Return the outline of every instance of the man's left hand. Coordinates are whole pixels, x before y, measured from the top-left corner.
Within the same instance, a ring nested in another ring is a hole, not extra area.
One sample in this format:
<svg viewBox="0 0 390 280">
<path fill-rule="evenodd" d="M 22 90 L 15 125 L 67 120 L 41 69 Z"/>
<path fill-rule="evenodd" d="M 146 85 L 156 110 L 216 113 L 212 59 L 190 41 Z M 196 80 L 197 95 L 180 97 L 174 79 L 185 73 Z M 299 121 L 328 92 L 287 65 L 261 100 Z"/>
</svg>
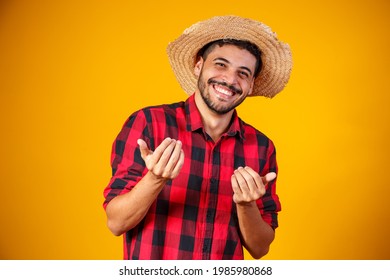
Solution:
<svg viewBox="0 0 390 280">
<path fill-rule="evenodd" d="M 231 181 L 234 194 L 233 197 L 233 201 L 238 204 L 247 204 L 260 198 L 266 193 L 265 185 L 276 178 L 276 172 L 271 172 L 262 177 L 250 167 L 240 167 L 235 170 L 231 178 Z"/>
</svg>

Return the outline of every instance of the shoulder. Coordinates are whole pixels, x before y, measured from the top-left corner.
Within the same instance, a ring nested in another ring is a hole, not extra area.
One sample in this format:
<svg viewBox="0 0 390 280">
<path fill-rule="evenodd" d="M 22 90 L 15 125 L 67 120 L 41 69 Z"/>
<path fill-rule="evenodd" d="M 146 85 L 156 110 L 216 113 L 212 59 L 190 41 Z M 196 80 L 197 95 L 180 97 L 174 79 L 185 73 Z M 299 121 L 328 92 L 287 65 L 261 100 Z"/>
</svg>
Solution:
<svg viewBox="0 0 390 280">
<path fill-rule="evenodd" d="M 152 122 L 154 118 L 155 119 L 163 116 L 168 114 L 169 115 L 175 115 L 181 112 L 182 111 L 184 111 L 185 103 L 181 101 L 182 102 L 171 103 L 173 104 L 167 104 L 155 105 L 144 107 L 133 112 L 128 118 L 126 122 L 127 123 L 132 123 L 136 120 L 144 120 L 147 122 Z"/>
<path fill-rule="evenodd" d="M 139 110 L 134 113 L 132 113 L 136 115 L 141 114 L 146 116 L 154 116 L 162 114 L 169 114 L 174 115 L 179 113 L 182 111 L 184 111 L 185 103 L 181 101 L 182 102 L 178 102 L 170 104 L 166 104 L 156 105 L 145 107 Z"/>
</svg>

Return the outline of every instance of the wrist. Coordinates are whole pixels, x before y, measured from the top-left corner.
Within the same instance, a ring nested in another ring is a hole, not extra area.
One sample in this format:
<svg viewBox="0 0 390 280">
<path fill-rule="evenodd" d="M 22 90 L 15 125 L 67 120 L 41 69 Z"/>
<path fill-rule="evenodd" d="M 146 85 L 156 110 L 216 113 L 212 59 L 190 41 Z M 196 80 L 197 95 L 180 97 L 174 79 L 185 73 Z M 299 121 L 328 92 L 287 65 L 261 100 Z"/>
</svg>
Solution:
<svg viewBox="0 0 390 280">
<path fill-rule="evenodd" d="M 257 208 L 257 205 L 255 201 L 245 202 L 247 201 L 241 201 L 243 202 L 236 203 L 237 208 L 247 209 L 256 208 Z"/>
<path fill-rule="evenodd" d="M 147 180 L 148 180 L 149 184 L 154 185 L 160 187 L 160 186 L 164 186 L 169 179 L 165 178 L 161 176 L 159 176 L 155 174 L 151 171 L 149 170 L 146 174 L 144 178 Z"/>
</svg>

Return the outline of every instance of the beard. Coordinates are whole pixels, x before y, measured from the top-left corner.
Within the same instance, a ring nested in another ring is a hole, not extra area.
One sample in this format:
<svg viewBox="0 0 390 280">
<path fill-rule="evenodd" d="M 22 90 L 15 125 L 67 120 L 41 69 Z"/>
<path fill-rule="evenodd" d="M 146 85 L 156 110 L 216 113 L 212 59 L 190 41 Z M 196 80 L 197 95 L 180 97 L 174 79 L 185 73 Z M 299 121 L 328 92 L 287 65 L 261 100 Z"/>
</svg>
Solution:
<svg viewBox="0 0 390 280">
<path fill-rule="evenodd" d="M 215 85 L 219 85 L 224 86 L 228 88 L 236 95 L 237 94 L 241 95 L 242 94 L 242 90 L 235 87 L 235 86 L 227 84 L 226 82 L 221 82 L 211 78 L 206 83 L 202 77 L 202 73 L 201 72 L 198 81 L 198 88 L 200 92 L 200 94 L 203 100 L 209 109 L 215 113 L 219 115 L 223 115 L 229 112 L 234 109 L 244 101 L 244 99 L 239 99 L 235 102 L 231 104 L 227 105 L 219 104 L 222 102 L 215 102 L 210 98 L 210 94 L 206 88 L 207 88 L 207 86 Z"/>
</svg>

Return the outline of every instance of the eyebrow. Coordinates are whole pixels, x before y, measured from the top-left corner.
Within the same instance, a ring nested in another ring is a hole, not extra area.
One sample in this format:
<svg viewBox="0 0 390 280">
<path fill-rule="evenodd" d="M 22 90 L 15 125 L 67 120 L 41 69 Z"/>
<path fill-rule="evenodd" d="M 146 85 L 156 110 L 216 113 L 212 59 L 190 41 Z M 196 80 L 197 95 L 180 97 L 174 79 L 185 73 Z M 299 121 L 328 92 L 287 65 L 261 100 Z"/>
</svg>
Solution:
<svg viewBox="0 0 390 280">
<path fill-rule="evenodd" d="M 213 60 L 214 61 L 221 60 L 227 63 L 227 64 L 231 64 L 230 61 L 229 61 L 226 59 L 222 57 L 218 57 Z M 248 67 L 244 66 L 240 66 L 239 68 L 247 71 L 251 74 L 249 75 L 253 75 L 252 72 Z"/>
</svg>

